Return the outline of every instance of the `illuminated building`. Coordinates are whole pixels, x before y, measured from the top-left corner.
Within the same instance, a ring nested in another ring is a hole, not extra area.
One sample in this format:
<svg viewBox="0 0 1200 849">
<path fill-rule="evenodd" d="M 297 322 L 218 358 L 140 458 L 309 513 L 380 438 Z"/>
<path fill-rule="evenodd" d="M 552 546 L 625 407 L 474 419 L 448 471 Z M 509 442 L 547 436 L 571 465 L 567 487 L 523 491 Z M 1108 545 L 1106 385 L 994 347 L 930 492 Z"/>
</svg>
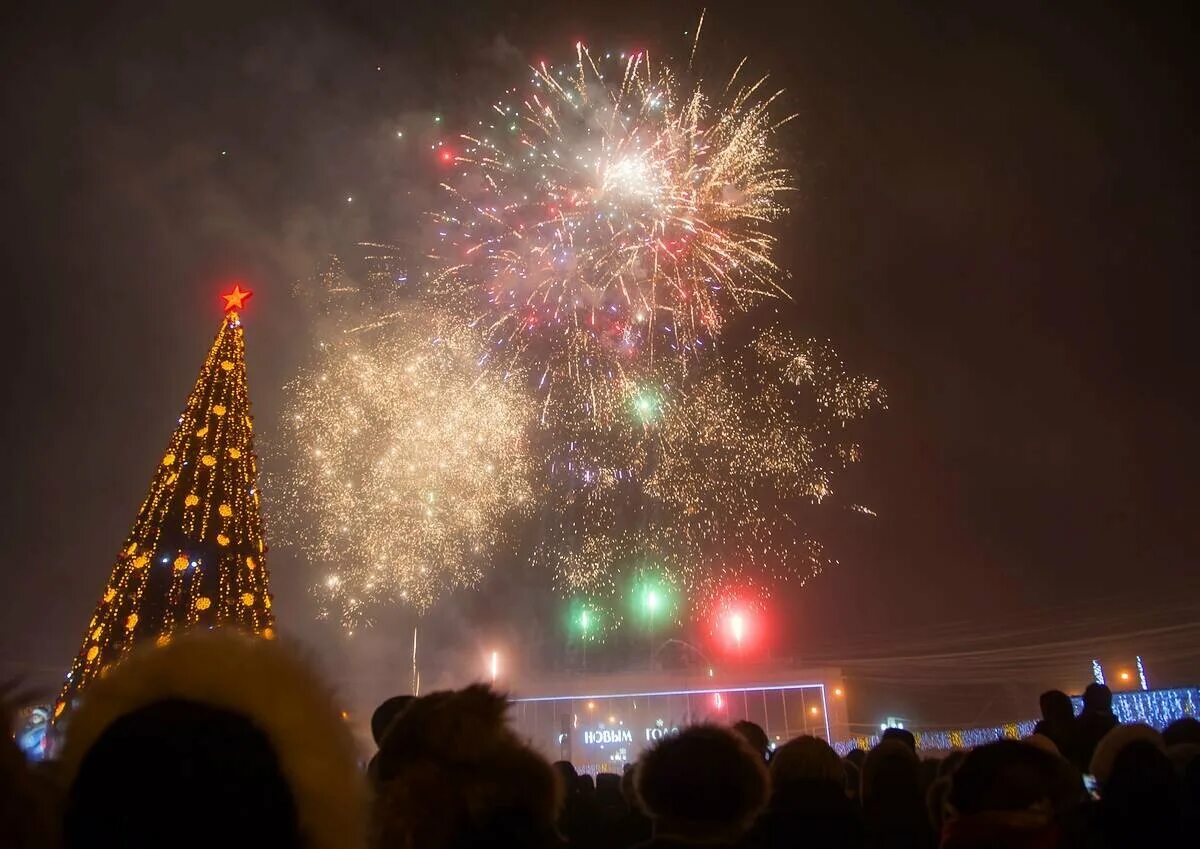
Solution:
<svg viewBox="0 0 1200 849">
<path fill-rule="evenodd" d="M 570 760 L 580 771 L 621 773 L 624 764 L 634 762 L 646 747 L 688 725 L 709 722 L 725 726 L 745 719 L 762 726 L 772 744 L 780 744 L 800 735 L 814 735 L 833 742 L 849 735 L 845 696 L 834 696 L 835 689 L 844 691 L 840 669 L 827 668 L 803 670 L 714 670 L 712 676 L 682 673 L 640 672 L 525 683 L 514 696 L 509 716 L 517 733 L 550 760 Z"/>
</svg>

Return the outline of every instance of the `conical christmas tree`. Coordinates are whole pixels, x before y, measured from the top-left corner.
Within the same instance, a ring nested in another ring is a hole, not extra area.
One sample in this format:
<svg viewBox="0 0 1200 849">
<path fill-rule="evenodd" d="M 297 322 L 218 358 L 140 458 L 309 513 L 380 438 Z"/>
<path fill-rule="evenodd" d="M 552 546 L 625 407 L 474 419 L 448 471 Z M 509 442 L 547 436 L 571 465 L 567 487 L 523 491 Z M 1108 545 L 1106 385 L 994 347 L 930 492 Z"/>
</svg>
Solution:
<svg viewBox="0 0 1200 849">
<path fill-rule="evenodd" d="M 57 719 L 84 687 L 145 640 L 167 642 L 173 634 L 192 628 L 234 627 L 269 638 L 274 636 L 253 440 L 253 426 L 247 389 L 243 331 L 238 313 L 249 294 L 237 287 L 225 298 L 225 316 L 129 534 L 122 547 L 54 710 Z"/>
</svg>

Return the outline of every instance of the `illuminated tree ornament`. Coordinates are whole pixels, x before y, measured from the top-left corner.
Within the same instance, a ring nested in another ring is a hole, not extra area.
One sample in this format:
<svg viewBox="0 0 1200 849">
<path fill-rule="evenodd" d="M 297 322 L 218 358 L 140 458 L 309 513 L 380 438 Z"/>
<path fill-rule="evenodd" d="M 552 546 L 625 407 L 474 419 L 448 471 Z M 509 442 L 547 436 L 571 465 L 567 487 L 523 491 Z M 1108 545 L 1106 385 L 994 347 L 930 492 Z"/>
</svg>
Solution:
<svg viewBox="0 0 1200 849">
<path fill-rule="evenodd" d="M 120 661 L 139 643 L 161 644 L 190 628 L 232 627 L 268 638 L 274 634 L 270 605 L 254 603 L 269 598 L 269 575 L 263 554 L 266 549 L 257 495 L 258 487 L 246 376 L 243 327 L 235 312 L 251 294 L 237 287 L 225 297 L 226 312 L 165 452 L 159 455 L 150 487 L 118 555 L 102 597 L 84 633 L 84 639 L 66 680 L 55 710 L 62 721 L 69 721 L 73 704 L 81 691 Z M 226 456 L 239 462 L 218 462 Z"/>
<path fill-rule="evenodd" d="M 234 289 L 227 293 L 220 295 L 224 300 L 224 311 L 228 313 L 240 310 L 244 307 L 244 303 L 252 296 L 253 292 L 248 290 L 242 290 L 239 284 L 235 284 Z"/>
</svg>

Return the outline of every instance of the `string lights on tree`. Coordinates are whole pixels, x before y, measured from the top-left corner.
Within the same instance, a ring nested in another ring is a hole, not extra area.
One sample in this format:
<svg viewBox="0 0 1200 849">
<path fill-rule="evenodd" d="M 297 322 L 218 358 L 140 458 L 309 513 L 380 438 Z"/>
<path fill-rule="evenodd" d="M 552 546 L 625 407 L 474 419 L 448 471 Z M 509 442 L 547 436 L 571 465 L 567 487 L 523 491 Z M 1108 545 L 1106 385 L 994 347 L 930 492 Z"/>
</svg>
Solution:
<svg viewBox="0 0 1200 849">
<path fill-rule="evenodd" d="M 57 720 L 88 684 L 126 656 L 134 646 L 148 642 L 165 643 L 175 635 L 191 628 L 234 627 L 269 639 L 275 637 L 258 482 L 258 462 L 253 446 L 253 424 L 247 387 L 243 330 L 239 314 L 252 293 L 237 286 L 223 297 L 225 313 L 219 329 L 129 533 L 118 554 L 53 712 Z"/>
</svg>

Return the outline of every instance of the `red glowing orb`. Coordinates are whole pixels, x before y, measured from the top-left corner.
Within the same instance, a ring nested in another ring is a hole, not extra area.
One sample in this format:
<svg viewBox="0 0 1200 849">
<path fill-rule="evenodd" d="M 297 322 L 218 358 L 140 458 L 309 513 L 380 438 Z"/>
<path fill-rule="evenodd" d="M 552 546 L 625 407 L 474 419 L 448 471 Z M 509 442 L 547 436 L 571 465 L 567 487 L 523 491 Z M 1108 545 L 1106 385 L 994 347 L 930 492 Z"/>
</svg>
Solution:
<svg viewBox="0 0 1200 849">
<path fill-rule="evenodd" d="M 727 654 L 738 656 L 751 654 L 762 648 L 767 639 L 766 607 L 760 595 L 749 589 L 728 590 L 712 602 L 705 617 L 713 643 Z"/>
</svg>

